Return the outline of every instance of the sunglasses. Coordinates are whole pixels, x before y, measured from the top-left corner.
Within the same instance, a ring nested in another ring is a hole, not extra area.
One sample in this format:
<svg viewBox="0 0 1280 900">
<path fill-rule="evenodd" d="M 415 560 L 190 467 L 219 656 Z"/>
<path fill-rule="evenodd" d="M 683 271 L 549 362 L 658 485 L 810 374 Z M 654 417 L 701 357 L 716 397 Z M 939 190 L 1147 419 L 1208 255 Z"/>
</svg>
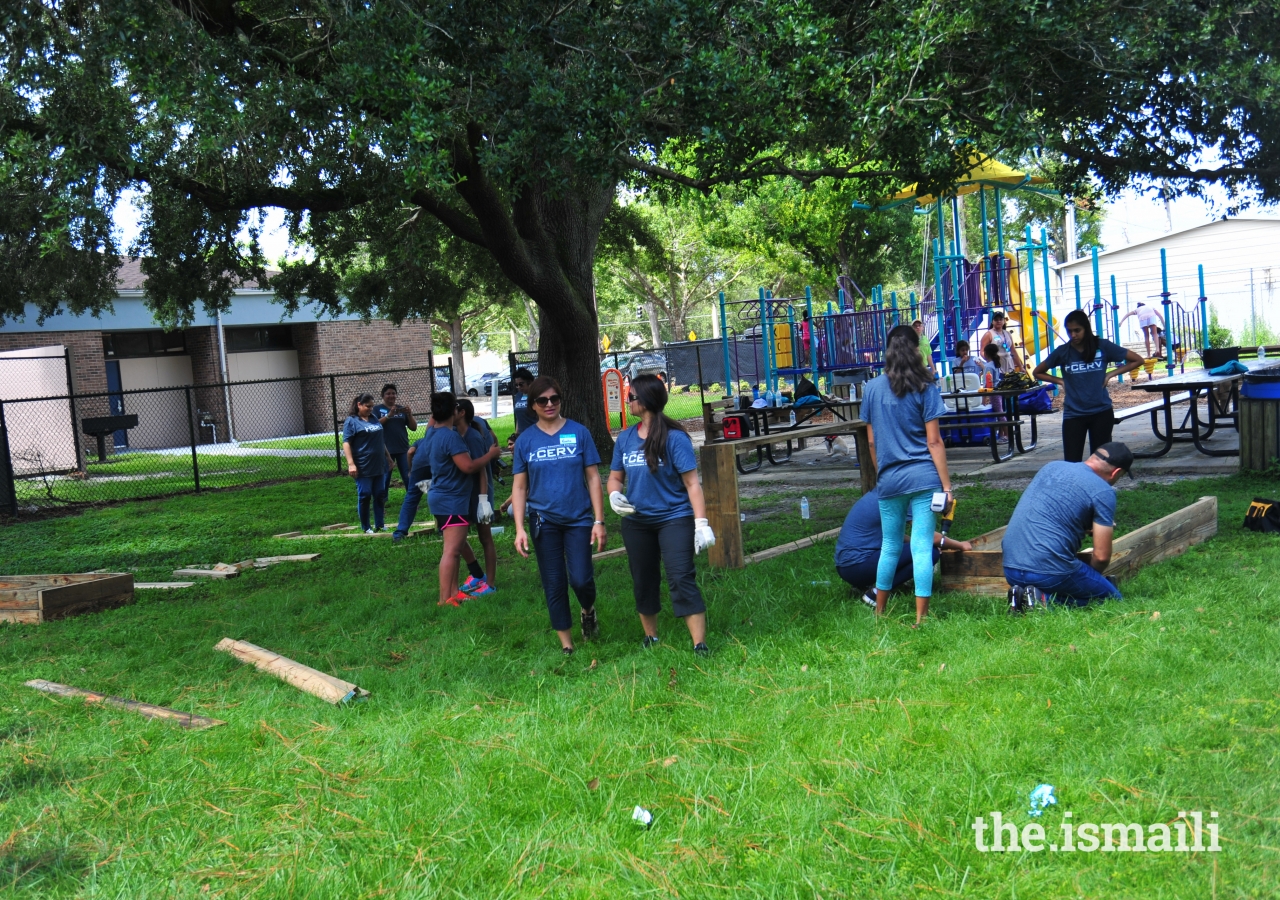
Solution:
<svg viewBox="0 0 1280 900">
<path fill-rule="evenodd" d="M 630 394 L 628 397 L 628 402 L 637 402 L 637 398 L 635 394 Z"/>
<path fill-rule="evenodd" d="M 539 407 L 554 406 L 558 406 L 561 401 L 561 396 L 557 394 L 554 394 L 550 396 L 541 396 L 534 398 L 533 403 Z"/>
</svg>

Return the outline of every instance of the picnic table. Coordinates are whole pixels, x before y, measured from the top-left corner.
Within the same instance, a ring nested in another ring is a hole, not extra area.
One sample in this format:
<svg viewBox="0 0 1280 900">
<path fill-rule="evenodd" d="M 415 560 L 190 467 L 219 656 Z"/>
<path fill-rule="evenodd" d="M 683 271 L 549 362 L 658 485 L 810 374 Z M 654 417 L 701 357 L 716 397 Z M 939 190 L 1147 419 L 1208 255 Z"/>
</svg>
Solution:
<svg viewBox="0 0 1280 900">
<path fill-rule="evenodd" d="M 988 443 L 996 463 L 1003 462 L 1013 458 L 1015 453 L 1024 454 L 1036 449 L 1038 442 L 1037 416 L 1042 413 L 1021 413 L 1018 407 L 1018 399 L 1022 394 L 1027 393 L 1027 389 L 968 391 L 945 393 L 941 395 L 944 400 L 956 400 L 957 410 L 938 419 L 940 428 L 953 429 L 976 428 L 989 428 L 991 433 Z M 986 410 L 959 411 L 960 401 L 981 401 L 989 405 L 992 398 L 1000 398 L 1004 400 L 1002 411 Z M 1024 444 L 1021 432 L 1022 418 L 1025 414 L 1030 419 L 1030 441 Z M 1001 454 L 997 431 L 1005 431 L 1007 438 L 1008 453 Z"/>
<path fill-rule="evenodd" d="M 746 429 L 743 439 L 773 438 L 770 440 L 752 440 L 746 449 L 755 452 L 757 462 L 749 465 L 744 463 L 744 457 L 740 455 L 734 459 L 739 473 L 748 474 L 761 468 L 766 458 L 771 465 L 779 465 L 789 461 L 792 453 L 792 440 L 799 440 L 803 450 L 805 437 L 813 436 L 814 418 L 822 412 L 832 413 L 832 421 L 820 435 L 825 437 L 837 433 L 829 427 L 858 421 L 861 400 L 836 398 L 817 403 L 758 408 L 752 407 L 738 408 L 732 400 L 704 403 L 704 425 L 708 440 L 722 440 L 723 419 L 715 420 L 714 412 L 720 412 L 722 416 L 737 416 L 745 419 Z M 786 447 L 785 455 L 774 448 L 784 443 Z M 790 420 L 794 412 L 795 422 Z"/>
<path fill-rule="evenodd" d="M 1158 458 L 1168 453 L 1176 440 L 1190 440 L 1198 452 L 1213 457 L 1239 456 L 1239 449 L 1212 449 L 1203 445 L 1225 421 L 1238 430 L 1239 386 L 1246 373 L 1227 375 L 1212 375 L 1204 370 L 1132 385 L 1132 389 L 1162 395 L 1159 406 L 1150 410 L 1153 434 L 1163 445 L 1156 451 L 1134 453 L 1135 458 Z M 1188 413 L 1179 427 L 1173 425 L 1172 394 L 1187 392 L 1190 400 Z M 1250 374 L 1280 366 L 1280 359 L 1239 360 L 1248 369 Z M 1201 420 L 1198 409 L 1200 392 L 1205 392 L 1207 403 L 1207 421 Z M 1157 418 L 1163 412 L 1164 428 L 1162 433 Z"/>
</svg>

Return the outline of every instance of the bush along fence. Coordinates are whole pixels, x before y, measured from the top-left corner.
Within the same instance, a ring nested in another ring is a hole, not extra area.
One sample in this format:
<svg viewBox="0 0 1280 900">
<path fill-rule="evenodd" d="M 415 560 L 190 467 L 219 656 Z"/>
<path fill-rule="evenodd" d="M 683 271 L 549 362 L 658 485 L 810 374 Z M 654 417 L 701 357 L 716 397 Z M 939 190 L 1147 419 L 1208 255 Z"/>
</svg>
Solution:
<svg viewBox="0 0 1280 900">
<path fill-rule="evenodd" d="M 432 392 L 451 389 L 452 360 L 444 365 L 264 380 L 0 400 L 0 513 L 18 516 L 57 508 L 202 491 L 289 479 L 346 474 L 340 431 L 354 397 L 365 392 L 377 398 L 384 383 L 397 385 L 399 405 L 411 407 L 421 430 L 429 417 Z"/>
</svg>

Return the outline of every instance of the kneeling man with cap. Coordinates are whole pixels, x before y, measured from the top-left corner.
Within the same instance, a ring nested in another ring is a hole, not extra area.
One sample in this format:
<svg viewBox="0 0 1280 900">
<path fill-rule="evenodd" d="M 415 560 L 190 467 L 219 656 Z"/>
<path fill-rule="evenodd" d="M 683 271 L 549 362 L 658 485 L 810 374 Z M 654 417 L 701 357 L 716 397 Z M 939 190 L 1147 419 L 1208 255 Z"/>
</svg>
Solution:
<svg viewBox="0 0 1280 900">
<path fill-rule="evenodd" d="M 1002 541 L 1004 575 L 1010 587 L 1010 609 L 1018 610 L 1050 598 L 1082 607 L 1092 599 L 1121 598 L 1118 588 L 1102 574 L 1110 563 L 1116 501 L 1114 484 L 1122 472 L 1128 474 L 1135 457 L 1123 442 L 1107 442 L 1084 462 L 1054 461 L 1043 467 L 1020 498 Z M 1086 534 L 1091 531 L 1093 545 L 1092 566 L 1081 561 L 1076 555 Z"/>
</svg>

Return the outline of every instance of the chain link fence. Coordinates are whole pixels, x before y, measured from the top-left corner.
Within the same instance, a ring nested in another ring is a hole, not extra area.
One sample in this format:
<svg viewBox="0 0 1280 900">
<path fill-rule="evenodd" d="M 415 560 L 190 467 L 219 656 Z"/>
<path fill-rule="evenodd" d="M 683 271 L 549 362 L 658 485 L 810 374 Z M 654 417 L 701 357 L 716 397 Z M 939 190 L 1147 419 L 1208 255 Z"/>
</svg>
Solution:
<svg viewBox="0 0 1280 900">
<path fill-rule="evenodd" d="M 377 398 L 385 384 L 396 385 L 399 405 L 410 407 L 418 421 L 418 435 L 426 427 L 432 393 L 451 389 L 452 363 L 440 366 L 96 393 L 66 392 L 71 375 L 62 356 L 33 363 L 42 367 L 63 366 L 60 395 L 0 399 L 0 510 L 15 516 L 53 509 L 346 473 L 341 447 L 341 428 L 355 397 L 366 392 Z"/>
</svg>

